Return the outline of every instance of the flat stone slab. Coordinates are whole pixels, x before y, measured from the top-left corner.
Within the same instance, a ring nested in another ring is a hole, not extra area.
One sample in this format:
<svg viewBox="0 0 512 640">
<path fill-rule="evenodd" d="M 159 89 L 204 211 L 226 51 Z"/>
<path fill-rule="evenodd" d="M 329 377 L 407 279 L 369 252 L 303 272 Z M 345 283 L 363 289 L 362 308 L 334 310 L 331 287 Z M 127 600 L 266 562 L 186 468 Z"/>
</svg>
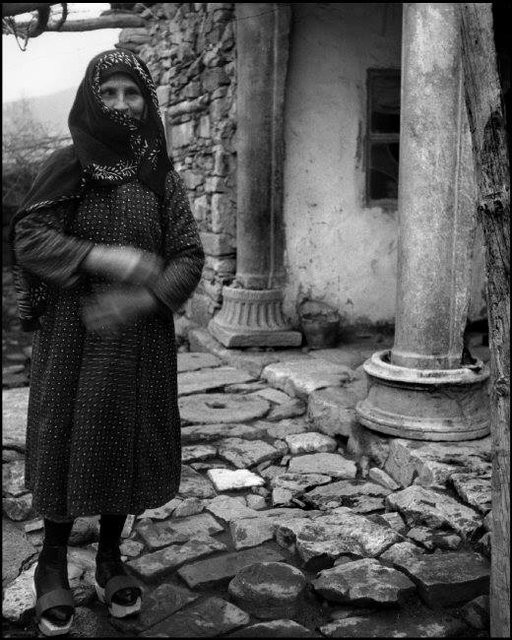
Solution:
<svg viewBox="0 0 512 640">
<path fill-rule="evenodd" d="M 304 433 L 288 435 L 283 438 L 287 444 L 292 455 L 311 453 L 332 452 L 336 451 L 338 444 L 333 438 L 316 432 L 308 432 Z"/>
<path fill-rule="evenodd" d="M 10 389 L 2 391 L 2 447 L 13 449 L 24 452 L 26 443 L 26 426 L 28 405 L 29 387 Z"/>
<path fill-rule="evenodd" d="M 232 521 L 230 524 L 230 533 L 236 550 L 258 546 L 274 538 L 275 521 L 271 518 L 267 517 L 251 517 Z"/>
<path fill-rule="evenodd" d="M 260 396 L 275 404 L 281 405 L 289 403 L 291 400 L 290 396 L 278 390 L 271 387 L 263 387 L 265 388 L 252 392 L 251 395 L 255 395 Z"/>
<path fill-rule="evenodd" d="M 293 457 L 288 466 L 288 471 L 292 473 L 319 473 L 333 477 L 350 479 L 356 477 L 357 469 L 355 462 L 335 453 L 318 453 L 316 454 L 309 454 Z"/>
<path fill-rule="evenodd" d="M 249 615 L 231 603 L 216 597 L 211 597 L 191 605 L 166 619 L 140 635 L 140 637 L 163 637 L 184 638 L 213 637 L 220 636 L 236 628 L 246 625 L 250 619 Z"/>
<path fill-rule="evenodd" d="M 285 561 L 285 557 L 278 551 L 271 547 L 262 546 L 255 548 L 247 549 L 236 552 L 229 553 L 209 559 L 191 563 L 178 569 L 177 573 L 191 589 L 198 587 L 213 586 L 230 580 L 241 570 L 245 567 L 258 562 L 273 561 L 280 562 Z"/>
<path fill-rule="evenodd" d="M 321 637 L 307 628 L 290 619 L 282 619 L 263 622 L 248 626 L 233 633 L 227 635 L 226 637 L 244 637 L 267 638 L 289 638 L 312 637 Z"/>
<path fill-rule="evenodd" d="M 449 480 L 462 500 L 477 510 L 484 515 L 491 511 L 492 506 L 491 483 L 491 473 L 461 473 L 452 473 Z"/>
<path fill-rule="evenodd" d="M 423 525 L 434 529 L 448 527 L 467 538 L 473 537 L 483 525 L 482 518 L 475 510 L 461 504 L 451 497 L 417 485 L 413 485 L 403 490 L 389 495 L 386 499 L 386 504 L 389 508 L 400 512 L 409 526 Z"/>
<path fill-rule="evenodd" d="M 488 594 L 490 577 L 490 564 L 488 560 L 479 554 L 472 552 L 447 552 L 419 555 L 405 555 L 401 562 L 395 559 L 394 565 L 406 573 L 417 586 L 419 595 L 426 604 L 431 607 L 445 607 L 466 602 L 478 596 Z"/>
<path fill-rule="evenodd" d="M 331 482 L 331 477 L 323 474 L 309 473 L 302 474 L 298 473 L 283 473 L 271 479 L 270 483 L 272 487 L 279 487 L 290 490 L 295 493 L 305 491 L 313 487 L 327 484 Z"/>
<path fill-rule="evenodd" d="M 282 456 L 282 453 L 277 449 L 263 440 L 248 441 L 241 438 L 227 438 L 218 445 L 218 455 L 238 468 L 243 469 L 254 466 L 264 461 L 273 460 Z"/>
<path fill-rule="evenodd" d="M 164 520 L 171 516 L 175 509 L 184 501 L 178 498 L 172 498 L 169 502 L 165 504 L 160 507 L 153 509 L 149 509 L 145 511 L 139 516 L 138 515 L 139 519 L 149 518 L 159 520 Z"/>
<path fill-rule="evenodd" d="M 3 518 L 2 525 L 2 583 L 4 587 L 15 579 L 20 573 L 23 564 L 35 554 L 37 550 L 30 542 L 23 531 Z"/>
<path fill-rule="evenodd" d="M 207 511 L 211 512 L 214 516 L 223 520 L 228 523 L 238 519 L 259 517 L 259 512 L 246 506 L 244 497 L 232 497 L 223 495 L 219 495 L 207 503 L 205 507 Z"/>
<path fill-rule="evenodd" d="M 414 583 L 401 572 L 382 565 L 378 560 L 365 558 L 321 571 L 318 577 L 312 581 L 315 591 L 328 600 L 336 602 L 361 605 L 395 605 L 399 604 L 416 589 Z"/>
<path fill-rule="evenodd" d="M 294 547 L 305 562 L 320 556 L 327 556 L 335 559 L 345 554 L 350 554 L 361 557 L 374 557 L 379 555 L 393 544 L 399 541 L 400 537 L 398 533 L 386 526 L 377 524 L 345 507 L 335 508 L 329 515 L 315 517 L 311 520 L 301 519 L 276 522 L 276 541 L 290 550 Z"/>
<path fill-rule="evenodd" d="M 222 365 L 222 361 L 212 354 L 204 352 L 189 352 L 185 353 L 177 353 L 177 371 L 180 373 L 213 367 L 218 367 Z"/>
<path fill-rule="evenodd" d="M 184 542 L 196 536 L 209 536 L 223 531 L 225 529 L 208 513 L 199 513 L 201 514 L 183 518 L 173 518 L 167 521 L 156 523 L 148 523 L 142 522 L 138 525 L 137 532 L 151 551 L 171 545 Z"/>
<path fill-rule="evenodd" d="M 178 374 L 178 396 L 184 396 L 199 393 L 203 393 L 209 390 L 222 388 L 230 384 L 244 383 L 254 381 L 255 377 L 251 375 L 247 372 L 233 367 L 220 366 L 213 369 L 202 369 L 195 371 L 190 371 Z"/>
<path fill-rule="evenodd" d="M 416 559 L 420 556 L 424 554 L 424 550 L 416 545 L 409 541 L 404 541 L 402 542 L 397 542 L 380 555 L 380 561 L 395 567 L 400 568 L 404 565 Z"/>
<path fill-rule="evenodd" d="M 289 395 L 301 398 L 307 398 L 309 394 L 318 389 L 328 387 L 337 387 L 354 379 L 354 373 L 349 367 L 338 365 L 319 359 L 302 359 L 294 361 L 282 362 L 271 364 L 265 367 L 261 375 L 272 386 L 282 390 Z"/>
<path fill-rule="evenodd" d="M 260 619 L 292 618 L 296 616 L 300 603 L 301 598 L 306 586 L 306 578 L 300 570 L 284 562 L 263 562 L 250 565 L 240 570 L 231 581 L 228 588 L 229 593 L 232 598 L 243 610 Z"/>
<path fill-rule="evenodd" d="M 179 494 L 185 497 L 210 498 L 215 496 L 216 492 L 214 487 L 209 480 L 205 478 L 200 474 L 189 467 L 183 464 L 181 474 L 181 480 L 179 488 Z"/>
<path fill-rule="evenodd" d="M 210 537 L 190 539 L 184 543 L 170 546 L 158 551 L 146 554 L 133 560 L 128 561 L 126 565 L 134 572 L 136 576 L 143 580 L 156 581 L 164 577 L 185 563 L 193 561 L 215 552 L 226 550 L 226 546 L 222 543 Z"/>
<path fill-rule="evenodd" d="M 374 467 L 369 470 L 368 479 L 392 491 L 400 490 L 400 485 L 393 480 L 384 470 Z"/>
<path fill-rule="evenodd" d="M 320 632 L 330 638 L 372 638 L 376 637 L 389 638 L 449 638 L 461 636 L 467 629 L 466 625 L 456 618 L 436 612 L 426 612 L 409 614 L 401 609 L 395 611 L 381 612 L 365 616 L 356 616 L 338 620 L 319 627 Z"/>
<path fill-rule="evenodd" d="M 423 443 L 419 441 L 400 439 L 391 439 L 388 456 L 384 468 L 402 487 L 408 487 L 417 476 L 419 484 L 426 487 L 433 486 L 444 486 L 449 477 L 454 473 L 473 471 L 481 472 L 490 471 L 491 451 L 491 438 L 489 437 L 467 442 L 433 442 Z"/>
<path fill-rule="evenodd" d="M 319 431 L 327 435 L 331 436 L 335 435 L 350 436 L 352 428 L 356 421 L 355 407 L 358 401 L 362 399 L 360 394 L 346 387 L 329 387 L 329 388 L 313 391 L 308 398 L 308 417 Z"/>
<path fill-rule="evenodd" d="M 32 508 L 32 501 L 33 497 L 31 493 L 26 493 L 17 497 L 10 496 L 3 498 L 3 512 L 11 521 L 24 521 L 35 516 L 35 513 Z"/>
<path fill-rule="evenodd" d="M 283 419 L 275 423 L 270 423 L 266 420 L 257 422 L 256 426 L 263 429 L 270 437 L 278 439 L 283 439 L 288 435 L 308 432 L 312 429 L 305 419 L 300 417 L 298 418 Z"/>
<path fill-rule="evenodd" d="M 6 587 L 3 594 L 2 607 L 2 614 L 5 619 L 16 623 L 25 621 L 25 616 L 35 608 L 35 601 L 32 589 L 34 572 L 37 564 L 33 564 L 29 569 L 23 572 L 12 582 Z"/>
<path fill-rule="evenodd" d="M 253 397 L 237 394 L 221 394 L 209 393 L 207 394 L 199 394 L 192 396 L 180 397 L 178 401 L 181 418 L 188 423 L 199 424 L 238 423 L 252 420 L 263 417 L 270 410 L 270 402 L 260 397 Z"/>
<path fill-rule="evenodd" d="M 231 470 L 227 469 L 218 468 L 208 470 L 207 475 L 217 491 L 225 491 L 242 489 L 260 486 L 264 486 L 265 480 L 260 476 L 248 470 L 244 469 Z"/>
<path fill-rule="evenodd" d="M 325 486 L 318 487 L 304 494 L 300 499 L 318 509 L 330 509 L 343 506 L 352 508 L 353 512 L 364 513 L 378 509 L 384 509 L 384 498 L 389 495 L 391 491 L 377 484 L 363 480 L 352 479 L 337 481 Z"/>
<path fill-rule="evenodd" d="M 180 503 L 174 510 L 173 515 L 175 518 L 179 518 L 191 516 L 196 515 L 204 511 L 204 501 L 199 498 L 193 497 L 183 499 Z"/>
<path fill-rule="evenodd" d="M 185 463 L 204 460 L 211 458 L 214 458 L 217 454 L 217 448 L 213 446 L 209 445 L 191 445 L 187 446 L 182 446 L 182 462 Z"/>
<path fill-rule="evenodd" d="M 146 591 L 144 595 L 144 603 L 140 612 L 137 616 L 128 617 L 123 619 L 111 617 L 109 619 L 110 623 L 117 629 L 127 634 L 132 634 L 132 637 L 137 635 L 147 630 L 178 611 L 198 598 L 200 594 L 196 594 L 186 588 L 170 584 L 165 583 L 150 591 Z"/>
<path fill-rule="evenodd" d="M 215 443 L 229 437 L 236 437 L 248 440 L 255 440 L 265 436 L 266 430 L 262 427 L 255 425 L 221 423 L 222 424 L 206 424 L 194 425 L 182 427 L 181 434 L 182 443 L 185 445 L 199 444 L 204 446 L 207 443 Z"/>
</svg>

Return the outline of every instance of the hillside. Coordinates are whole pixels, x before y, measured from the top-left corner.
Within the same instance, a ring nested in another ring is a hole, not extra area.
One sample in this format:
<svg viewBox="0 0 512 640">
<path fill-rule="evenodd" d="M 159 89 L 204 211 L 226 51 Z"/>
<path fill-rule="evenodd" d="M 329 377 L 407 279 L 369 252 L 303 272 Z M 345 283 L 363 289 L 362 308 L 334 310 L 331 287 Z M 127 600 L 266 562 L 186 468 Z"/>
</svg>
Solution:
<svg viewBox="0 0 512 640">
<path fill-rule="evenodd" d="M 45 125 L 49 133 L 60 135 L 69 135 L 67 123 L 68 116 L 76 94 L 76 87 L 64 90 L 48 95 L 3 103 L 3 122 L 4 132 L 8 131 L 14 117 L 20 113 L 23 102 L 27 103 L 33 116 L 33 120 L 41 123 Z"/>
</svg>

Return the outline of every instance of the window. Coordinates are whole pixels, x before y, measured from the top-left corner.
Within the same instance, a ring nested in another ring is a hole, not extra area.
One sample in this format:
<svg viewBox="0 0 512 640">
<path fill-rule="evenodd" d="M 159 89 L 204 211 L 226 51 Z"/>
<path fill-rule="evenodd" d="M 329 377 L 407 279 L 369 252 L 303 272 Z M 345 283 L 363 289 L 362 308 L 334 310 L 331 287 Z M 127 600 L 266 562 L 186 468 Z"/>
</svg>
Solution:
<svg viewBox="0 0 512 640">
<path fill-rule="evenodd" d="M 368 73 L 367 94 L 368 98 L 367 164 L 367 173 L 366 191 L 368 204 L 395 204 L 398 197 L 399 138 L 400 124 L 400 71 L 395 69 L 370 69 Z"/>
</svg>

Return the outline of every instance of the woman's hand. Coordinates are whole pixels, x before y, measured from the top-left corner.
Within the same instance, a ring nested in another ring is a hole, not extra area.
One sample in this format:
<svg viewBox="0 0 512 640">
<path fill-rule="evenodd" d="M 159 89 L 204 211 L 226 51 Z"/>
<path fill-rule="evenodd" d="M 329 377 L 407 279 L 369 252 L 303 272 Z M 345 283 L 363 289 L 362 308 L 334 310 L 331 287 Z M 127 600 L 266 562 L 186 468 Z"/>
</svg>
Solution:
<svg viewBox="0 0 512 640">
<path fill-rule="evenodd" d="M 89 253 L 82 263 L 84 270 L 92 274 L 103 276 L 110 280 L 124 283 L 143 286 L 148 282 L 157 278 L 161 273 L 163 266 L 163 261 L 157 255 L 130 247 L 117 247 L 102 245 L 96 245 Z"/>
<path fill-rule="evenodd" d="M 158 303 L 154 296 L 146 288 L 113 291 L 99 294 L 93 298 L 91 302 L 83 307 L 82 318 L 87 330 L 96 332 L 101 335 L 114 335 L 124 326 L 131 324 L 138 319 L 155 311 L 158 307 Z"/>
</svg>

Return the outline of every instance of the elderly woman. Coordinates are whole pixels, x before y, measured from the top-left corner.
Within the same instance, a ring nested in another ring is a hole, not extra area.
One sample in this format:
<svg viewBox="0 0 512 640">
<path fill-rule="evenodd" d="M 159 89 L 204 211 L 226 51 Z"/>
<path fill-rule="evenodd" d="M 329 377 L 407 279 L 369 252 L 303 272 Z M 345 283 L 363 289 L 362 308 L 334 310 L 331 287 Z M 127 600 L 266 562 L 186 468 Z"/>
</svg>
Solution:
<svg viewBox="0 0 512 640">
<path fill-rule="evenodd" d="M 119 542 L 127 514 L 137 514 L 168 502 L 179 489 L 181 455 L 173 313 L 183 305 L 198 284 L 205 258 L 183 184 L 169 161 L 154 85 L 146 65 L 131 52 L 119 49 L 97 55 L 89 64 L 68 118 L 73 144 L 53 154 L 43 168 L 11 226 L 21 326 L 34 331 L 26 449 L 26 487 L 32 491 L 34 509 L 44 518 L 45 536 L 34 578 L 36 614 L 41 632 L 47 636 L 68 633 L 74 613 L 67 573 L 67 544 L 75 517 L 100 515 L 100 533 L 96 564 L 96 586 L 99 599 L 107 603 L 111 615 L 121 617 L 140 611 L 142 591 L 121 563 Z"/>
</svg>

